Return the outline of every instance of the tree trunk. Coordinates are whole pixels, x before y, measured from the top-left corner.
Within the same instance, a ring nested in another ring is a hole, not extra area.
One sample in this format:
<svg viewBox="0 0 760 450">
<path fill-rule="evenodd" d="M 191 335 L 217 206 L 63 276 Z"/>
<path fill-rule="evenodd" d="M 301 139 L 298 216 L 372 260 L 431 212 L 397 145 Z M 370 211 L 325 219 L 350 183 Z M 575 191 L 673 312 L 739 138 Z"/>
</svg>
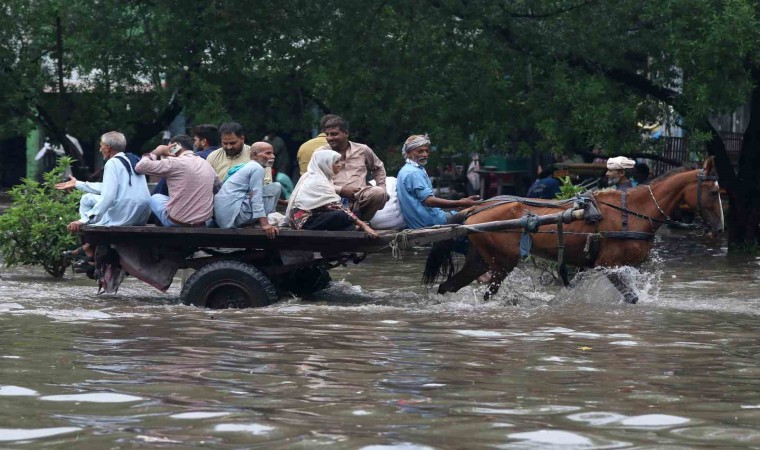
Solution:
<svg viewBox="0 0 760 450">
<path fill-rule="evenodd" d="M 127 139 L 127 150 L 140 155 L 144 146 L 159 133 L 167 128 L 175 118 L 179 115 L 182 110 L 182 106 L 179 101 L 175 97 L 170 103 L 166 105 L 162 112 L 158 114 L 152 122 L 147 122 L 133 123 L 134 127 L 134 134 Z"/>
<path fill-rule="evenodd" d="M 742 148 L 739 161 L 737 182 L 735 187 L 729 190 L 730 206 L 728 218 L 729 248 L 735 250 L 752 248 L 758 244 L 758 227 L 760 223 L 760 154 L 758 150 L 760 146 L 760 68 L 756 67 L 752 69 L 752 75 L 755 85 L 751 95 L 750 104 L 750 119 L 743 136 Z"/>
</svg>

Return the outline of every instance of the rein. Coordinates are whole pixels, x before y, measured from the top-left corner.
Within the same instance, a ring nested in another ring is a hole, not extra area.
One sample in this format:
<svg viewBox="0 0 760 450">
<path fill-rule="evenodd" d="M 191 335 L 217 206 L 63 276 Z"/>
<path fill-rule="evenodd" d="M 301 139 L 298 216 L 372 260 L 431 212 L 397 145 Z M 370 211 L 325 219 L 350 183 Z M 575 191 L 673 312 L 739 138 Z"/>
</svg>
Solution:
<svg viewBox="0 0 760 450">
<path fill-rule="evenodd" d="M 650 195 L 658 210 L 666 219 L 660 219 L 648 216 L 631 210 L 626 207 L 625 200 L 623 200 L 623 206 L 619 206 L 596 199 L 596 201 L 609 207 L 616 210 L 621 211 L 624 215 L 629 214 L 648 221 L 689 230 L 702 230 L 706 227 L 701 223 L 685 223 L 671 219 L 669 215 L 664 212 L 657 201 L 652 191 L 650 186 L 647 185 Z M 696 210 L 698 219 L 702 220 L 701 185 L 704 181 L 717 181 L 719 177 L 705 175 L 703 170 L 700 169 L 697 174 L 698 183 L 697 184 L 697 206 Z"/>
</svg>

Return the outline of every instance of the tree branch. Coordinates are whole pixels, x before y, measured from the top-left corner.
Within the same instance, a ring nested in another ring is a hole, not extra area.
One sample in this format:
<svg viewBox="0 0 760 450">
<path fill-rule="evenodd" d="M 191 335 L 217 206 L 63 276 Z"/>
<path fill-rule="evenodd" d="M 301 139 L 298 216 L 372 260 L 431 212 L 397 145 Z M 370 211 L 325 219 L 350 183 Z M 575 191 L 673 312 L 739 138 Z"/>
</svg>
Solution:
<svg viewBox="0 0 760 450">
<path fill-rule="evenodd" d="M 552 18 L 559 15 L 571 12 L 578 9 L 597 3 L 599 2 L 595 0 L 587 0 L 574 5 L 570 5 L 570 6 L 543 13 L 525 13 L 513 12 L 504 7 L 503 9 L 508 16 L 512 18 L 542 19 Z"/>
<path fill-rule="evenodd" d="M 41 124 L 55 137 L 56 141 L 60 142 L 67 154 L 77 160 L 83 170 L 88 170 L 83 158 L 83 157 L 76 148 L 66 134 L 66 130 L 60 127 L 49 113 L 40 105 L 36 103 L 35 108 L 38 114 L 38 118 Z"/>
</svg>

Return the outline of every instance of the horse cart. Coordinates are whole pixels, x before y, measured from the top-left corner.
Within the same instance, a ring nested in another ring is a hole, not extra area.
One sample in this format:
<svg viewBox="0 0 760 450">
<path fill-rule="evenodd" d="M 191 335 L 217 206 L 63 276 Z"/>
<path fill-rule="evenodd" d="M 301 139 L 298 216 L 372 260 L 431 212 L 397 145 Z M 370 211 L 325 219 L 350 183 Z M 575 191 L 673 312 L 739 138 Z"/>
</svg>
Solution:
<svg viewBox="0 0 760 450">
<path fill-rule="evenodd" d="M 180 297 L 181 303 L 210 308 L 240 308 L 266 306 L 276 301 L 281 294 L 290 293 L 301 296 L 310 294 L 325 288 L 330 282 L 329 269 L 352 262 L 359 263 L 368 254 L 391 249 L 396 253 L 404 249 L 444 240 L 461 239 L 472 233 L 494 232 L 524 227 L 524 220 L 518 219 L 469 225 L 446 225 L 415 230 L 393 231 L 379 231 L 379 238 L 370 238 L 366 233 L 357 231 L 316 231 L 281 229 L 277 238 L 269 239 L 261 229 L 173 228 L 150 226 L 104 227 L 82 226 L 81 233 L 83 240 L 96 247 L 96 277 L 103 291 L 115 292 L 126 273 L 163 291 L 168 289 L 179 269 L 196 269 L 183 285 Z M 583 209 L 569 209 L 562 212 L 539 217 L 540 223 L 572 222 L 583 218 Z"/>
</svg>

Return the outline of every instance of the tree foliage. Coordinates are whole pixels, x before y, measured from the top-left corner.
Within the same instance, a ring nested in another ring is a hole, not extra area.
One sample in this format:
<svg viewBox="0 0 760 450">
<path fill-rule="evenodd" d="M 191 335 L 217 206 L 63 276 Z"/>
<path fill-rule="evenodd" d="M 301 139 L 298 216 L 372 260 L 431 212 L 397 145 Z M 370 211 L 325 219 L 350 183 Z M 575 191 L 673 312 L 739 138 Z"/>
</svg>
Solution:
<svg viewBox="0 0 760 450">
<path fill-rule="evenodd" d="M 716 114 L 731 112 L 760 92 L 759 4 L 753 0 L 645 0 L 628 2 L 591 0 L 388 0 L 372 3 L 349 0 L 284 0 L 252 4 L 243 0 L 97 0 L 8 0 L 0 10 L 7 24 L 0 31 L 0 56 L 6 63 L 0 71 L 0 131 L 19 133 L 38 121 L 62 139 L 64 131 L 91 138 L 114 128 L 126 132 L 132 152 L 144 148 L 181 110 L 193 124 L 234 119 L 246 126 L 249 141 L 274 128 L 296 141 L 305 140 L 321 113 L 337 113 L 350 120 L 353 137 L 374 147 L 391 168 L 401 162 L 395 149 L 409 133 L 428 132 L 439 149 L 455 154 L 472 150 L 575 153 L 597 146 L 612 154 L 652 151 L 636 124 L 671 118 L 689 133 L 690 148 L 716 155 L 722 183 L 731 195 L 731 210 L 755 221 L 732 231 L 732 241 L 755 240 L 760 205 L 748 199 L 760 198 L 760 113 L 752 113 L 738 174 L 733 170 L 719 135 L 708 120 Z"/>
<path fill-rule="evenodd" d="M 45 174 L 43 183 L 27 179 L 10 191 L 13 204 L 0 217 L 0 253 L 6 266 L 27 265 L 40 265 L 51 275 L 57 278 L 63 275 L 68 264 L 62 256 L 62 252 L 75 246 L 78 239 L 67 231 L 66 226 L 78 217 L 76 213 L 81 195 L 76 191 L 71 194 L 55 189 L 55 184 L 61 181 L 62 176 L 73 160 L 67 157 L 61 157 L 55 169 Z"/>
</svg>

